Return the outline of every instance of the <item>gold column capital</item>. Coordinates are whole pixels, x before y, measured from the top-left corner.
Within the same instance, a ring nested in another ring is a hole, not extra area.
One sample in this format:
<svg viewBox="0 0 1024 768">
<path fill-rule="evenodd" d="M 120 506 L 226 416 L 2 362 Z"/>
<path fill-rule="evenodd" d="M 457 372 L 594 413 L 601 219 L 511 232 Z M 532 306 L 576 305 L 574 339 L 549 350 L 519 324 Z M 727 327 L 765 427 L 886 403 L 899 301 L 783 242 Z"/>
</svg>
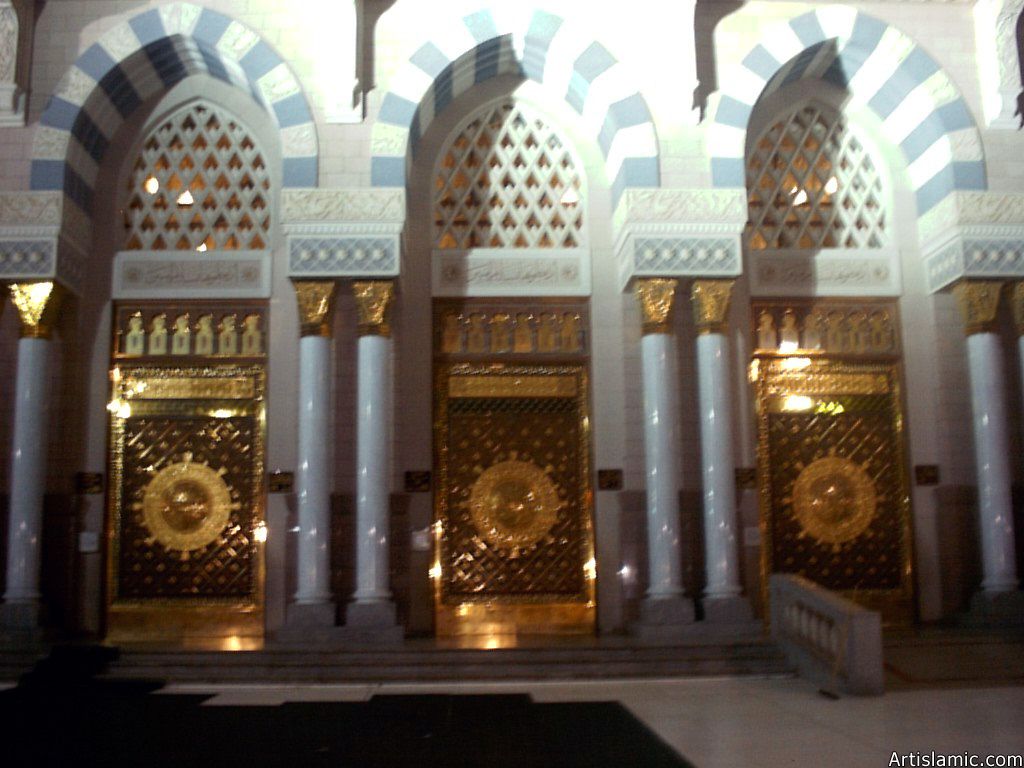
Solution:
<svg viewBox="0 0 1024 768">
<path fill-rule="evenodd" d="M 994 332 L 997 318 L 999 302 L 1004 283 L 999 281 L 962 280 L 952 287 L 952 292 L 956 299 L 964 325 L 966 335 Z"/>
<path fill-rule="evenodd" d="M 353 294 L 355 298 L 358 318 L 358 335 L 378 335 L 386 337 L 391 336 L 390 319 L 390 310 L 394 297 L 394 282 L 390 280 L 379 280 L 375 281 L 357 281 L 352 284 Z"/>
<path fill-rule="evenodd" d="M 636 280 L 634 290 L 641 309 L 643 334 L 660 333 L 672 333 L 672 327 L 669 318 L 673 307 L 678 280 L 673 278 L 643 278 Z"/>
<path fill-rule="evenodd" d="M 293 280 L 300 320 L 300 337 L 313 336 L 332 337 L 334 301 L 337 284 L 334 280 L 321 281 Z"/>
<path fill-rule="evenodd" d="M 1014 318 L 1018 335 L 1024 336 L 1024 281 L 1014 283 L 1012 294 L 1012 306 Z"/>
<path fill-rule="evenodd" d="M 8 287 L 12 301 L 19 315 L 21 326 L 20 334 L 22 338 L 35 338 L 50 339 L 58 315 L 64 291 L 59 284 L 52 281 L 36 282 L 10 283 Z"/>
<path fill-rule="evenodd" d="M 733 287 L 736 281 L 732 279 L 706 279 L 694 281 L 691 288 L 691 298 L 696 326 L 700 334 L 724 334 L 728 327 L 728 315 Z"/>
</svg>

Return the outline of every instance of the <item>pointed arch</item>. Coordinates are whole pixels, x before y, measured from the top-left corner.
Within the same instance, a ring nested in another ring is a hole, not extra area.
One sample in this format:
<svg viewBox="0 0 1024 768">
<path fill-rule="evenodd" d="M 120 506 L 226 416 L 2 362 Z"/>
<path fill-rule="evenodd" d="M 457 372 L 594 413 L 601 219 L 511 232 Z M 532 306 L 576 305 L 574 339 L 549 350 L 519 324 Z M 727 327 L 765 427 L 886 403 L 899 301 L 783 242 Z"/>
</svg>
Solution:
<svg viewBox="0 0 1024 768">
<path fill-rule="evenodd" d="M 852 99 L 870 108 L 881 121 L 883 134 L 904 156 L 920 217 L 956 190 L 986 190 L 987 180 L 982 146 L 977 125 L 961 93 L 939 64 L 905 33 L 875 17 L 845 6 L 828 6 L 803 14 L 771 29 L 726 77 L 709 136 L 712 178 L 715 187 L 743 187 L 747 124 L 758 100 L 781 87 L 802 79 L 821 79 L 847 90 Z"/>
<path fill-rule="evenodd" d="M 32 190 L 61 190 L 85 212 L 89 212 L 98 171 L 112 137 L 133 112 L 149 97 L 164 92 L 191 75 L 205 74 L 245 91 L 270 114 L 280 132 L 284 187 L 316 187 L 318 176 L 318 143 L 313 118 L 301 86 L 288 65 L 257 33 L 239 22 L 210 9 L 182 1 L 147 10 L 114 27 L 82 53 L 57 86 L 46 107 L 34 137 L 31 170 Z"/>
<path fill-rule="evenodd" d="M 534 80 L 567 101 L 600 147 L 612 188 L 614 205 L 627 187 L 660 187 L 658 138 L 647 104 L 631 77 L 605 46 L 577 30 L 563 18 L 539 9 L 483 9 L 462 18 L 460 24 L 447 23 L 414 52 L 397 74 L 384 98 L 372 136 L 371 181 L 377 187 L 404 187 L 408 165 L 420 139 L 436 116 L 454 99 L 474 85 L 501 75 L 510 74 Z"/>
</svg>

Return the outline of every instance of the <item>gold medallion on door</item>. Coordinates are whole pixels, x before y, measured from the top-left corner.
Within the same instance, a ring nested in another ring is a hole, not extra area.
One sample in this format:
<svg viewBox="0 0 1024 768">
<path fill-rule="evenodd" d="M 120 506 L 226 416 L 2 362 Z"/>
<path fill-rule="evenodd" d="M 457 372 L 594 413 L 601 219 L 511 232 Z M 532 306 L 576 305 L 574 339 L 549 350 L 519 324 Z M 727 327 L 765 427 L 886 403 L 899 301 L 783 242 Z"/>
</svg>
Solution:
<svg viewBox="0 0 1024 768">
<path fill-rule="evenodd" d="M 434 570 L 437 631 L 439 635 L 511 635 L 594 632 L 595 575 L 589 479 L 587 391 L 586 369 L 580 365 L 527 366 L 523 365 L 447 364 L 437 366 L 435 446 L 439 482 L 435 499 L 436 560 Z"/>
</svg>

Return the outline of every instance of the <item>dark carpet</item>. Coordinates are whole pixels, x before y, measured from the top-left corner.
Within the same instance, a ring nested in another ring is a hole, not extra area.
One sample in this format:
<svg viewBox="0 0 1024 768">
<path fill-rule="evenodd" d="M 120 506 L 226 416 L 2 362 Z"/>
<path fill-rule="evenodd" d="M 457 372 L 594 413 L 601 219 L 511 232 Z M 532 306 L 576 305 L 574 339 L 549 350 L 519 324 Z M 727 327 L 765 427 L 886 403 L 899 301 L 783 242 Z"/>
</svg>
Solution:
<svg viewBox="0 0 1024 768">
<path fill-rule="evenodd" d="M 616 702 L 536 703 L 527 695 L 379 695 L 360 703 L 291 703 L 270 707 L 202 707 L 203 695 L 151 695 L 162 683 L 95 680 L 93 676 L 104 660 L 50 658 L 24 678 L 17 688 L 0 693 L 0 763 L 6 766 L 187 766 L 220 768 L 224 766 L 402 766 L 566 767 L 690 766 L 627 710 Z"/>
</svg>

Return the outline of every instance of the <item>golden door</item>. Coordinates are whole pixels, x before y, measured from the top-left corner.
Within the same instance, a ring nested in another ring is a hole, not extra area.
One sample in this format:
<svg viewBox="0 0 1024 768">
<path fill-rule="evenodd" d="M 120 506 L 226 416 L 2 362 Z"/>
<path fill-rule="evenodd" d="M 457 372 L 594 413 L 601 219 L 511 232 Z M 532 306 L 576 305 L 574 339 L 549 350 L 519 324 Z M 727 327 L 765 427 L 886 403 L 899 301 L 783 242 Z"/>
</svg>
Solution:
<svg viewBox="0 0 1024 768">
<path fill-rule="evenodd" d="M 902 438 L 902 420 L 896 363 L 842 361 L 824 358 L 777 357 L 758 359 L 759 477 L 762 506 L 762 577 L 766 588 L 768 573 L 797 573 L 881 612 L 887 622 L 906 622 L 914 619 L 910 515 Z"/>
<path fill-rule="evenodd" d="M 592 532 L 586 371 L 584 365 L 495 365 L 460 363 L 438 365 L 436 378 L 435 447 L 438 481 L 435 499 L 436 560 L 434 569 L 437 634 L 441 635 L 508 635 L 593 632 L 595 621 L 595 567 Z"/>
<path fill-rule="evenodd" d="M 106 604 L 107 638 L 115 641 L 162 640 L 216 640 L 236 649 L 262 637 L 264 568 L 263 536 L 265 407 L 264 310 L 258 306 L 224 306 L 211 303 L 186 307 L 141 304 L 117 309 L 111 411 Z M 243 316 L 241 334 L 235 323 Z"/>
</svg>

